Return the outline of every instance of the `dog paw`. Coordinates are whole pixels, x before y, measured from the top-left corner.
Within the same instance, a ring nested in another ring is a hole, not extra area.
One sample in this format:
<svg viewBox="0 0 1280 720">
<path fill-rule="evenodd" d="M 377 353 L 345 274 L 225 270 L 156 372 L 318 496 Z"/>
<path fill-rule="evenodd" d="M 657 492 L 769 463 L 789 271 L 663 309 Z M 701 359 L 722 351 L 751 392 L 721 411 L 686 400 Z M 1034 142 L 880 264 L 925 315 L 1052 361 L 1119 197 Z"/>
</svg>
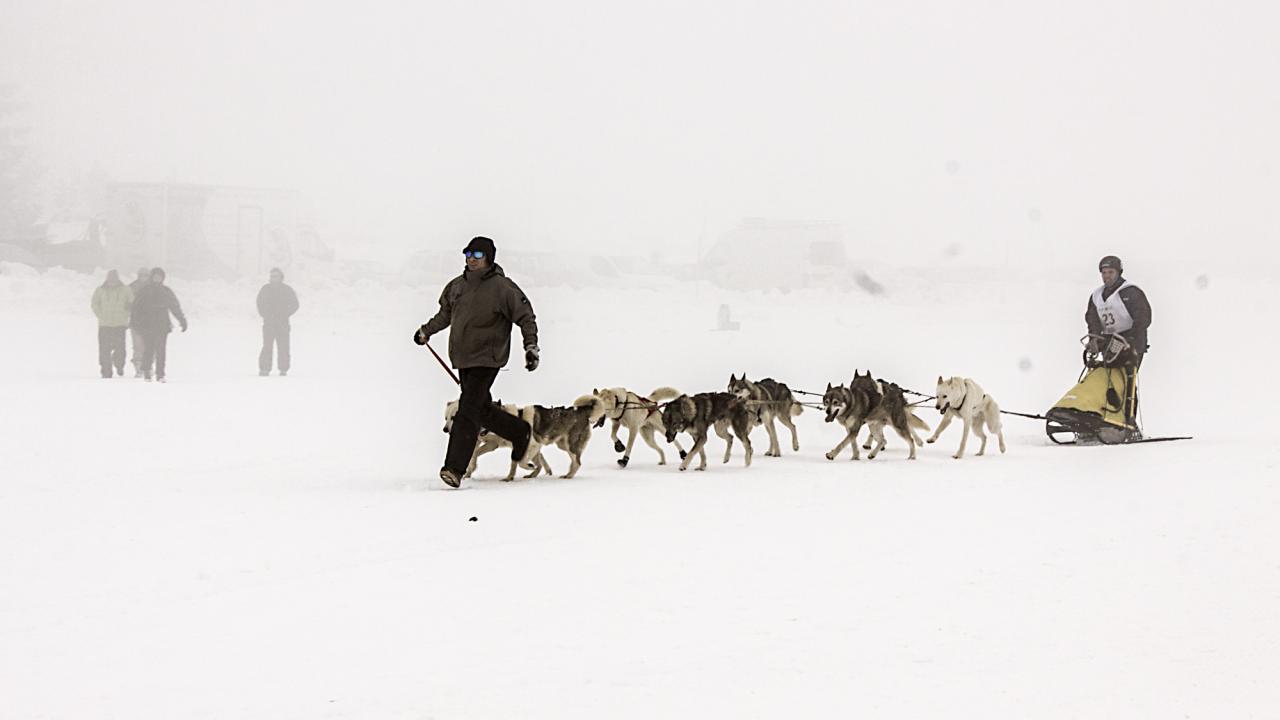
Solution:
<svg viewBox="0 0 1280 720">
<path fill-rule="evenodd" d="M 680 457 L 682 460 L 686 458 L 688 454 L 687 451 L 680 451 L 679 453 Z"/>
<path fill-rule="evenodd" d="M 937 438 L 930 438 L 926 440 L 926 444 L 931 444 L 935 443 L 936 439 Z"/>
<path fill-rule="evenodd" d="M 625 451 L 625 445 L 619 440 L 615 440 L 614 446 L 615 452 L 621 453 Z"/>
<path fill-rule="evenodd" d="M 825 454 L 826 459 L 830 461 L 834 460 L 836 456 L 832 453 L 829 452 Z"/>
<path fill-rule="evenodd" d="M 705 471 L 707 467 L 703 467 L 701 466 L 694 469 L 697 471 Z"/>
<path fill-rule="evenodd" d="M 960 454 L 955 454 L 951 457 L 954 459 L 958 460 L 962 458 L 963 456 Z"/>
<path fill-rule="evenodd" d="M 624 457 L 616 461 L 621 468 L 626 468 L 629 462 L 629 457 Z"/>
</svg>

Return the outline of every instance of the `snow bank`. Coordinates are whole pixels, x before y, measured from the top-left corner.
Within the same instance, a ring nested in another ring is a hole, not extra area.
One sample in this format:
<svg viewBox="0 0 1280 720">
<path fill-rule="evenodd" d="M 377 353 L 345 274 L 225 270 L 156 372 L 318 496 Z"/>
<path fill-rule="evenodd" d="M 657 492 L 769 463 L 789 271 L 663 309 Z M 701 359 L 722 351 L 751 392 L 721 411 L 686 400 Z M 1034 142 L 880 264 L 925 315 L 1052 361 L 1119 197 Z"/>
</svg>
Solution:
<svg viewBox="0 0 1280 720">
<path fill-rule="evenodd" d="M 257 378 L 256 283 L 171 283 L 192 318 L 191 331 L 170 339 L 170 384 L 97 379 L 94 322 L 87 303 L 100 278 L 57 271 L 0 274 L 0 323 L 12 341 L 0 358 L 0 438 L 4 438 L 0 517 L 0 717 L 293 718 L 816 716 L 1109 717 L 1264 716 L 1280 703 L 1270 672 L 1280 661 L 1280 547 L 1274 416 L 1242 412 L 1270 372 L 1277 293 L 1265 269 L 1181 267 L 1131 271 L 1156 306 L 1152 353 L 1143 375 L 1147 430 L 1196 434 L 1192 443 L 1114 448 L 1050 448 L 1038 422 L 1009 418 L 1009 454 L 954 462 L 955 428 L 910 463 L 897 443 L 874 462 L 825 461 L 840 432 L 812 411 L 799 417 L 801 452 L 680 474 L 641 445 L 623 472 L 604 431 L 597 431 L 579 477 L 500 483 L 506 463 L 495 453 L 458 492 L 434 479 L 445 449 L 440 413 L 453 385 L 409 335 L 433 312 L 437 292 L 291 276 L 303 306 L 294 323 L 295 367 L 289 378 Z M 543 368 L 502 372 L 495 393 L 509 402 L 565 403 L 596 386 L 719 390 L 732 372 L 774 376 L 804 390 L 848 379 L 857 367 L 925 391 L 938 374 L 971 374 L 1009 410 L 1041 411 L 1075 380 L 1090 273 L 1012 273 L 995 267 L 880 270 L 887 293 L 726 293 L 701 284 L 600 291 L 528 288 L 542 324 Z M 713 332 L 719 305 L 730 304 L 741 331 Z M 547 450 L 553 468 L 568 467 L 562 452 Z"/>
</svg>

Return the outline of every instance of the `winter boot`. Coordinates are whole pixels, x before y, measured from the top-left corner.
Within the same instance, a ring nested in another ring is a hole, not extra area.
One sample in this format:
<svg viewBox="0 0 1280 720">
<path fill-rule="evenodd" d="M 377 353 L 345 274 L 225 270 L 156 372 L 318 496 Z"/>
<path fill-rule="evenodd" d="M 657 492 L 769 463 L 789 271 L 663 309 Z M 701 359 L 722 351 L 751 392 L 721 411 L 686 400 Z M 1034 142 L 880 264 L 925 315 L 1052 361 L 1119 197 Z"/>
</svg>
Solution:
<svg viewBox="0 0 1280 720">
<path fill-rule="evenodd" d="M 439 477 L 442 481 L 451 487 L 456 488 L 460 487 L 461 478 L 459 474 L 447 468 L 441 468 Z"/>
</svg>

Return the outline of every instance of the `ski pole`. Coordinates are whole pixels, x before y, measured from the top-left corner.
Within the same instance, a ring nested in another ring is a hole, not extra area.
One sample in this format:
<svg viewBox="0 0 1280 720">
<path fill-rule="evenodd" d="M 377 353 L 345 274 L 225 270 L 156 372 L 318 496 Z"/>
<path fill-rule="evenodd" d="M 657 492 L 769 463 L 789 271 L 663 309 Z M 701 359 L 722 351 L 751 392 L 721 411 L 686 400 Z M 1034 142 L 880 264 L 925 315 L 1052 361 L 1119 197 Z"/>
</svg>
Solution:
<svg viewBox="0 0 1280 720">
<path fill-rule="evenodd" d="M 436 351 L 428 343 L 425 345 L 446 372 L 453 380 L 456 384 L 461 385 L 460 380 L 448 365 L 444 361 Z"/>
</svg>

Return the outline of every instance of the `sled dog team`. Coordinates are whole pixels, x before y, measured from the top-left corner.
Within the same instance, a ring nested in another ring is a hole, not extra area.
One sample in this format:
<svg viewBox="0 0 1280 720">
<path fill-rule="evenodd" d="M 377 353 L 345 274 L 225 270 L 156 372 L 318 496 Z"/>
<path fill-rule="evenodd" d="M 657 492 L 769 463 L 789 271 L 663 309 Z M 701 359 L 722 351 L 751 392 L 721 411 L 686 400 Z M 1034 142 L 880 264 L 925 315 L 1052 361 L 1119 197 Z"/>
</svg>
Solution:
<svg viewBox="0 0 1280 720">
<path fill-rule="evenodd" d="M 751 466 L 754 451 L 749 432 L 763 424 L 770 443 L 764 455 L 779 458 L 782 454 L 775 421 L 790 431 L 791 449 L 797 453 L 801 448 L 794 420 L 804 408 L 786 384 L 770 379 L 754 381 L 731 374 L 726 391 L 685 394 L 671 387 L 661 387 L 645 396 L 621 387 L 597 389 L 567 407 L 523 406 L 496 403 L 502 411 L 526 421 L 532 429 L 529 447 L 521 458 L 512 458 L 506 480 L 513 480 L 519 466 L 529 471 L 527 478 L 554 474 L 542 450 L 553 445 L 568 455 L 571 463 L 564 479 L 576 476 L 593 429 L 609 421 L 619 466 L 627 468 L 638 436 L 659 455 L 658 465 L 666 465 L 666 454 L 655 438 L 659 435 L 678 450 L 682 472 L 698 457 L 697 471 L 707 469 L 706 444 L 712 431 L 726 443 L 722 462 L 729 462 L 736 437 L 743 447 L 745 466 Z M 943 416 L 933 434 L 924 441 L 917 431 L 929 431 L 929 426 L 916 415 L 901 386 L 857 371 L 848 386 L 828 384 L 821 401 L 826 423 L 838 423 L 846 435 L 825 457 L 833 461 L 850 445 L 853 460 L 860 459 L 858 434 L 865 425 L 869 434 L 861 449 L 869 450 L 868 459 L 874 459 L 886 446 L 885 426 L 890 427 L 908 446 L 910 459 L 916 459 L 916 446 L 935 442 L 957 417 L 963 426 L 959 448 L 952 458 L 963 458 L 971 431 L 981 442 L 976 456 L 985 454 L 989 432 L 996 436 L 1001 454 L 1006 451 L 998 403 L 970 378 L 937 379 L 935 407 Z M 493 432 L 480 435 L 464 477 L 471 477 L 481 456 L 500 449 L 510 449 L 513 445 Z M 444 432 L 449 434 L 460 403 L 456 399 L 446 404 Z M 694 443 L 686 450 L 677 438 L 686 432 Z M 625 444 L 619 436 L 621 429 L 628 431 Z"/>
</svg>

